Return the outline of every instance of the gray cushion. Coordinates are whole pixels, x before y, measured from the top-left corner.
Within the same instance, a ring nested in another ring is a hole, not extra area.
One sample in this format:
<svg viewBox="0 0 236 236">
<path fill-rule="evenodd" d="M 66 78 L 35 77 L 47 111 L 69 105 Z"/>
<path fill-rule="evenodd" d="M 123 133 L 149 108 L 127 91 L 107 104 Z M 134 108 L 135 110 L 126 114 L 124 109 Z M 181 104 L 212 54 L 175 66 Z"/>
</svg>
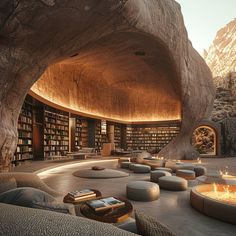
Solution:
<svg viewBox="0 0 236 236">
<path fill-rule="evenodd" d="M 126 187 L 127 198 L 138 201 L 153 201 L 158 199 L 160 195 L 160 192 L 158 184 L 145 181 L 133 181 L 129 183 L 128 183 Z"/>
<path fill-rule="evenodd" d="M 34 207 L 34 203 L 39 202 L 51 202 L 55 200 L 52 196 L 45 192 L 38 189 L 33 188 L 29 187 L 21 187 L 23 188 L 18 188 L 7 191 L 1 194 L 0 195 L 0 202 L 10 204 L 21 206 L 30 207 Z"/>
<path fill-rule="evenodd" d="M 151 171 L 150 176 L 150 180 L 151 182 L 155 182 L 158 183 L 160 177 L 165 176 L 171 176 L 171 173 L 167 171 L 159 170 L 153 170 L 155 171 Z"/>
<path fill-rule="evenodd" d="M 35 208 L 40 209 L 53 211 L 61 213 L 69 214 L 73 215 L 77 215 L 75 213 L 75 209 L 73 204 L 62 203 L 52 202 L 33 202 L 32 204 L 32 208 Z"/>
<path fill-rule="evenodd" d="M 17 184 L 15 178 L 10 176 L 5 178 L 1 181 L 3 182 L 0 182 L 0 193 L 2 193 L 9 190 L 17 188 Z"/>
<path fill-rule="evenodd" d="M 149 173 L 151 169 L 151 167 L 146 165 L 139 164 L 135 164 L 132 166 L 132 171 L 133 169 L 134 173 Z"/>
<path fill-rule="evenodd" d="M 177 191 L 182 191 L 187 190 L 188 184 L 187 180 L 183 178 L 174 176 L 164 176 L 159 178 L 159 184 L 160 188 L 168 190 Z"/>
<path fill-rule="evenodd" d="M 138 234 L 142 235 L 143 236 L 175 236 L 169 228 L 156 220 L 155 218 L 148 216 L 140 212 L 137 212 L 136 210 L 135 214 L 136 224 L 138 232 Z"/>
<path fill-rule="evenodd" d="M 185 179 L 190 180 L 195 179 L 195 172 L 191 170 L 180 169 L 176 171 L 176 176 L 181 177 Z"/>
</svg>

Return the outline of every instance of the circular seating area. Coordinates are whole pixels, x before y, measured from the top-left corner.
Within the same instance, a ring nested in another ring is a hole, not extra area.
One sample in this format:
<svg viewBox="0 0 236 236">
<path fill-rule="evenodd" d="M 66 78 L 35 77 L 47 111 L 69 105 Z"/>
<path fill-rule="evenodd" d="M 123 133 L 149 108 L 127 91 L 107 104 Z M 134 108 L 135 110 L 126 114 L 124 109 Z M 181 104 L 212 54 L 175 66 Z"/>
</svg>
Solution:
<svg viewBox="0 0 236 236">
<path fill-rule="evenodd" d="M 150 176 L 150 181 L 153 182 L 158 183 L 160 177 L 167 176 L 171 176 L 171 173 L 167 171 L 159 170 L 153 170 L 155 171 L 151 171 Z"/>
<path fill-rule="evenodd" d="M 181 177 L 187 180 L 191 180 L 195 179 L 195 172 L 191 170 L 179 169 L 181 170 L 177 170 L 176 172 L 176 176 Z"/>
<path fill-rule="evenodd" d="M 159 184 L 160 188 L 173 191 L 183 191 L 187 190 L 188 184 L 187 180 L 186 180 L 183 178 L 175 176 L 164 176 L 159 178 Z"/>
<path fill-rule="evenodd" d="M 144 181 L 132 181 L 126 185 L 126 190 L 127 198 L 132 200 L 139 201 L 153 201 L 158 199 L 160 195 L 160 190 L 158 184 L 150 182 Z"/>
</svg>

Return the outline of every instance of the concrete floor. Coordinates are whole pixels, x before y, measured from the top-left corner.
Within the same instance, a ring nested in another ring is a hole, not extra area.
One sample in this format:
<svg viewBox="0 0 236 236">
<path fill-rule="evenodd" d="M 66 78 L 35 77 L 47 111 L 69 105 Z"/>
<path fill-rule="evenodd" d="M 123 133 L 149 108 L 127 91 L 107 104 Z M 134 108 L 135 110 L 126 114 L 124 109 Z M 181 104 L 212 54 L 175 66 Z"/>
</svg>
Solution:
<svg viewBox="0 0 236 236">
<path fill-rule="evenodd" d="M 179 236 L 236 236 L 236 225 L 229 224 L 206 216 L 192 209 L 189 202 L 189 198 L 190 188 L 186 191 L 182 192 L 174 192 L 161 190 L 160 198 L 158 200 L 151 202 L 141 202 L 131 201 L 134 207 L 134 209 L 143 211 L 147 214 L 157 218 L 158 220 L 167 225 Z M 86 188 L 92 188 L 100 190 L 104 196 L 120 196 L 125 197 L 126 185 L 129 181 L 138 180 L 149 180 L 149 174 L 135 174 L 127 170 L 123 170 L 130 173 L 129 177 L 110 179 L 86 179 L 72 176 L 72 173 L 80 169 L 88 168 L 94 165 L 102 166 L 108 168 L 117 168 L 117 160 L 104 160 L 99 162 L 93 160 L 88 164 L 81 162 L 60 163 L 58 167 L 46 171 L 39 174 L 40 178 L 44 180 L 47 184 L 56 190 L 65 194 L 69 191 Z M 232 174 L 236 174 L 236 158 L 225 158 L 223 159 L 204 159 L 203 164 L 212 172 L 225 167 L 228 166 Z M 190 181 L 189 185 L 192 186 L 197 183 L 194 181 Z M 20 172 L 27 168 L 27 166 L 20 168 Z M 37 164 L 39 170 L 40 163 Z M 95 161 L 97 163 L 91 163 Z M 36 167 L 31 169 L 36 169 Z"/>
</svg>

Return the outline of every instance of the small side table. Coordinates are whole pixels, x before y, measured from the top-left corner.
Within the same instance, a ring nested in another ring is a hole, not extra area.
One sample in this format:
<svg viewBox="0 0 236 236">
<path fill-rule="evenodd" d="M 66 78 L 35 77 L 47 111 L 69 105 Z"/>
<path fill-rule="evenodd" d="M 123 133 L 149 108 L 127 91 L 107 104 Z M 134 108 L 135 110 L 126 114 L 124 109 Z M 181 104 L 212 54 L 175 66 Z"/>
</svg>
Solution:
<svg viewBox="0 0 236 236">
<path fill-rule="evenodd" d="M 80 204 L 87 201 L 99 198 L 103 197 L 102 196 L 102 195 L 100 191 L 95 189 L 89 189 L 92 190 L 94 193 L 95 191 L 96 197 L 85 199 L 80 200 L 76 200 L 76 201 L 71 198 L 69 194 L 66 195 L 63 200 L 64 203 L 70 203 L 75 205 Z"/>
<path fill-rule="evenodd" d="M 121 198 L 116 197 L 117 199 L 122 201 L 125 202 L 125 206 L 124 206 L 106 211 L 101 211 L 97 212 L 90 208 L 86 203 L 82 203 L 80 207 L 80 212 L 86 217 L 90 219 L 96 220 L 101 222 L 110 223 L 119 223 L 124 221 L 132 214 L 133 208 L 132 204 L 127 199 Z"/>
</svg>

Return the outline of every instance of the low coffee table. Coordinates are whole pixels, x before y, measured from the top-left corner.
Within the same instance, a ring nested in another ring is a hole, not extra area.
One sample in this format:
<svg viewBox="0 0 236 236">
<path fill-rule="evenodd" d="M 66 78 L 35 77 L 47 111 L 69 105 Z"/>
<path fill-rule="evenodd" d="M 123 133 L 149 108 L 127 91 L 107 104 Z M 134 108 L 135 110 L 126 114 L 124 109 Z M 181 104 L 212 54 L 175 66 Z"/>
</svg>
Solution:
<svg viewBox="0 0 236 236">
<path fill-rule="evenodd" d="M 110 223 L 119 223 L 124 221 L 132 214 L 133 208 L 132 204 L 126 199 L 118 197 L 116 197 L 117 199 L 122 201 L 125 202 L 125 206 L 105 211 L 101 211 L 97 212 L 90 208 L 86 203 L 82 203 L 80 207 L 80 212 L 86 217 L 90 219 L 96 220 L 101 222 Z"/>
<path fill-rule="evenodd" d="M 71 198 L 68 193 L 67 195 L 66 195 L 63 200 L 64 203 L 71 203 L 75 205 L 78 204 L 80 204 L 89 200 L 98 199 L 96 198 L 101 198 L 102 196 L 101 192 L 95 189 L 89 189 L 96 193 L 96 197 L 88 199 L 79 200 L 75 201 L 72 199 Z"/>
</svg>

